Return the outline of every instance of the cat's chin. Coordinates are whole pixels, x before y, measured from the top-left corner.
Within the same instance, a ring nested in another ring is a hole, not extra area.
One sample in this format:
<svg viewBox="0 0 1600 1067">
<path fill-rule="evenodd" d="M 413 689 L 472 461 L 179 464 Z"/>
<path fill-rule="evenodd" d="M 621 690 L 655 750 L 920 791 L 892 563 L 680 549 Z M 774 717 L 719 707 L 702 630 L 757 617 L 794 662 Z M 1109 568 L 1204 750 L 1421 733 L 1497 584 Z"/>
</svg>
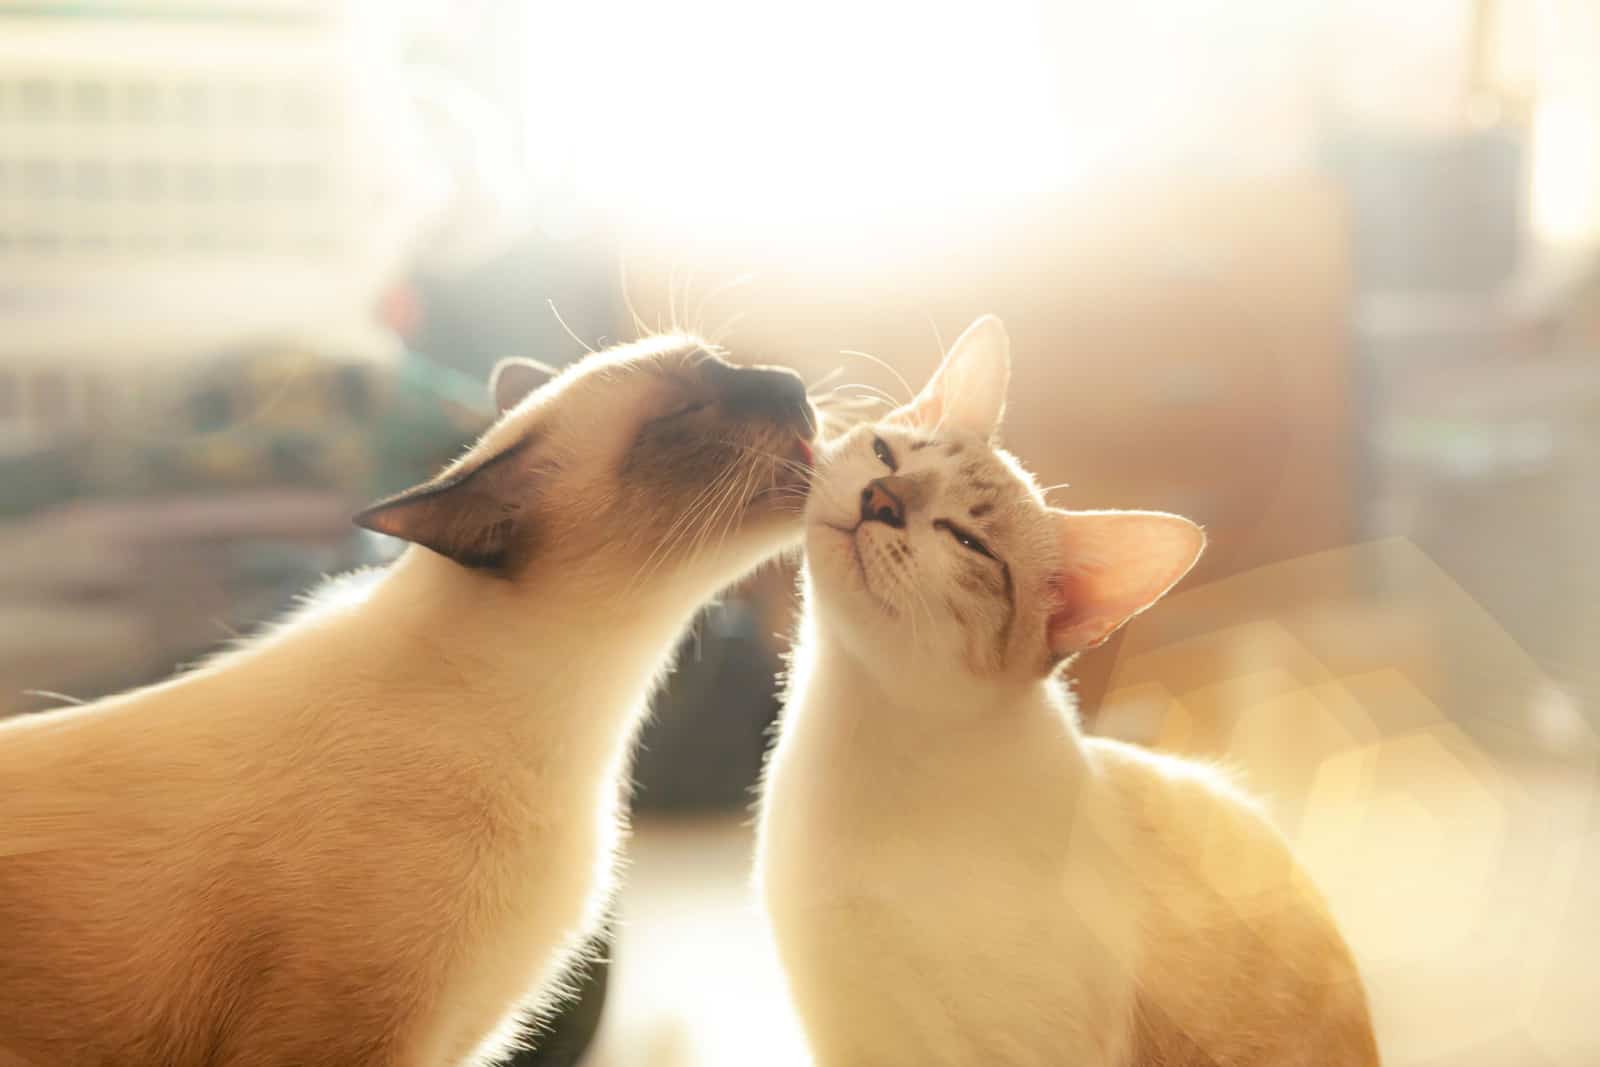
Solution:
<svg viewBox="0 0 1600 1067">
<path fill-rule="evenodd" d="M 805 550 L 808 562 L 820 594 L 826 596 L 848 591 L 859 591 L 868 589 L 864 568 L 855 539 L 855 531 L 851 528 L 824 521 L 811 521 L 807 526 Z"/>
<path fill-rule="evenodd" d="M 897 618 L 898 612 L 874 587 L 857 541 L 857 531 L 853 528 L 826 522 L 813 521 L 807 526 L 806 554 L 816 596 L 839 603 L 862 600 L 870 614 L 877 617 Z"/>
</svg>

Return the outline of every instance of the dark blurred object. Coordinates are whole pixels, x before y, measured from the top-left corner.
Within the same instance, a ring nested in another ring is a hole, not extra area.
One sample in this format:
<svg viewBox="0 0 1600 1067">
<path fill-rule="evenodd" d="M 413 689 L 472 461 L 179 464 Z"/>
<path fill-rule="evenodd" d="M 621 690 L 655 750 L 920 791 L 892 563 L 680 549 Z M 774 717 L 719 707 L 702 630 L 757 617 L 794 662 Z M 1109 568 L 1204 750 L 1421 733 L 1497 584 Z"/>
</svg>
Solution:
<svg viewBox="0 0 1600 1067">
<path fill-rule="evenodd" d="M 1420 135 L 1363 130 L 1342 132 L 1331 141 L 1329 163 L 1348 193 L 1351 216 L 1355 283 L 1359 291 L 1482 292 L 1504 283 L 1517 270 L 1523 237 L 1526 135 L 1510 127 L 1492 126 L 1450 134 Z"/>
<path fill-rule="evenodd" d="M 747 596 L 732 596 L 705 611 L 679 654 L 677 671 L 655 702 L 656 713 L 644 731 L 635 764 L 635 807 L 648 810 L 739 809 L 749 804 L 778 706 L 776 678 L 781 662 L 763 628 L 761 607 Z"/>
<path fill-rule="evenodd" d="M 741 810 L 749 804 L 778 706 L 776 675 L 781 663 L 766 629 L 767 616 L 759 583 L 705 610 L 679 652 L 677 668 L 654 701 L 656 713 L 644 730 L 635 760 L 633 808 L 643 810 Z M 579 1062 L 597 1030 L 606 998 L 614 935 L 610 928 L 591 939 L 584 960 L 570 977 L 579 994 L 529 1035 L 535 1046 L 508 1059 L 508 1067 L 566 1067 Z"/>
<path fill-rule="evenodd" d="M 599 1027 L 608 989 L 613 934 L 608 923 L 606 931 L 591 938 L 584 951 L 582 960 L 568 977 L 568 982 L 578 990 L 576 997 L 564 1003 L 556 1015 L 533 1030 L 528 1037 L 534 1047 L 521 1049 L 504 1061 L 505 1067 L 570 1067 L 581 1062 Z"/>
</svg>

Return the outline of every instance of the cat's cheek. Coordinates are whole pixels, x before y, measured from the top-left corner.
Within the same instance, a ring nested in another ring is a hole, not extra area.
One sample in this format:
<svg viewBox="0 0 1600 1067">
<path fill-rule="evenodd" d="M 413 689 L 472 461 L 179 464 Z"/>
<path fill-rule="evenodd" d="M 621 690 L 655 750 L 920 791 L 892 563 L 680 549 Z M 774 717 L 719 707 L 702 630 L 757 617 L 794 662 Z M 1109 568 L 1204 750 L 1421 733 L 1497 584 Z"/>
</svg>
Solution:
<svg viewBox="0 0 1600 1067">
<path fill-rule="evenodd" d="M 836 588 L 852 588 L 860 585 L 859 565 L 852 535 L 826 527 L 812 526 L 806 540 L 806 552 L 815 580 L 826 594 Z"/>
</svg>

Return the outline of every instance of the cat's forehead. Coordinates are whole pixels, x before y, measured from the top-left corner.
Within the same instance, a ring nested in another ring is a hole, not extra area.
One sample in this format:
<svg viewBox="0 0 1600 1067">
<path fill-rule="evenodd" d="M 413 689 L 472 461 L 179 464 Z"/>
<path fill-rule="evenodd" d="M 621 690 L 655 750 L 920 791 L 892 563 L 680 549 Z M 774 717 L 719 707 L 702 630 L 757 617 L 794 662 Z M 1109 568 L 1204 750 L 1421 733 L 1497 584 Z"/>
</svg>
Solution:
<svg viewBox="0 0 1600 1067">
<path fill-rule="evenodd" d="M 654 335 L 586 357 L 578 363 L 577 370 L 580 375 L 615 381 L 619 375 L 640 374 L 645 380 L 692 375 L 714 355 L 712 347 L 699 339 L 688 335 Z"/>
<path fill-rule="evenodd" d="M 941 481 L 947 490 L 978 498 L 986 498 L 998 504 L 1037 496 L 1033 480 L 1014 458 L 978 435 L 957 431 L 936 431 L 890 426 L 888 430 L 902 454 L 901 464 L 906 471 L 935 470 L 942 474 Z"/>
</svg>

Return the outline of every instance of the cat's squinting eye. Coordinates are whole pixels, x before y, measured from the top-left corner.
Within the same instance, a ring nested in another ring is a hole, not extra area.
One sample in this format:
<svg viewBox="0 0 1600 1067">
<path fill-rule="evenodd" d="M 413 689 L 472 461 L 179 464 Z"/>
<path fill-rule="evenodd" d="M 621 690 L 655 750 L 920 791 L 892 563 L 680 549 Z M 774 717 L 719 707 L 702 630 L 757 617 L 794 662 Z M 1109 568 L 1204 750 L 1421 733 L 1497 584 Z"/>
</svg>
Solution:
<svg viewBox="0 0 1600 1067">
<path fill-rule="evenodd" d="M 970 533 L 948 521 L 943 519 L 934 521 L 934 527 L 949 533 L 958 544 L 967 549 L 991 559 L 997 559 L 984 543 Z"/>
<path fill-rule="evenodd" d="M 682 404 L 657 418 L 661 420 L 674 419 L 700 411 L 707 407 L 709 402 L 705 401 L 691 401 Z"/>
<path fill-rule="evenodd" d="M 872 445 L 874 455 L 886 466 L 892 471 L 898 470 L 898 466 L 892 451 L 886 442 L 880 437 L 874 437 Z"/>
</svg>

